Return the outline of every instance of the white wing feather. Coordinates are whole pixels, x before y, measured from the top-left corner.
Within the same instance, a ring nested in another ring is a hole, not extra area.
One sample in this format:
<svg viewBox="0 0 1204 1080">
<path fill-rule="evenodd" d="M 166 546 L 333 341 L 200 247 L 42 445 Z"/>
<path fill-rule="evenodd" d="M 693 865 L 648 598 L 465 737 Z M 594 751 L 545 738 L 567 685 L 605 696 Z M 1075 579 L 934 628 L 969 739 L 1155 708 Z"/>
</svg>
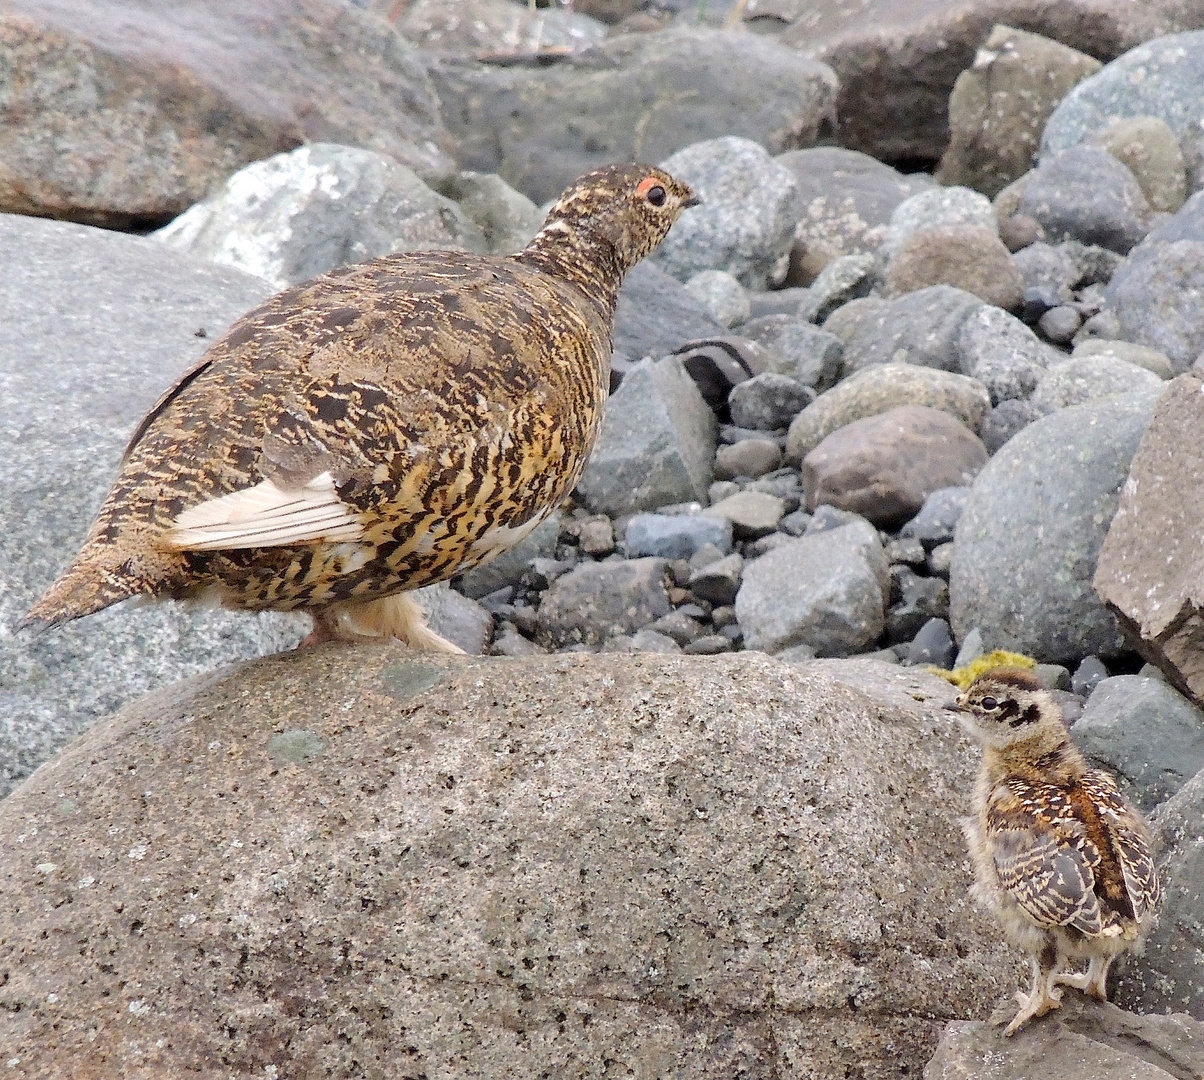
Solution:
<svg viewBox="0 0 1204 1080">
<path fill-rule="evenodd" d="M 363 528 L 356 511 L 340 500 L 331 474 L 324 471 L 301 488 L 284 490 L 268 479 L 253 487 L 202 503 L 181 513 L 165 537 L 170 546 L 183 550 L 212 550 L 284 546 L 304 543 L 357 541 L 362 538 Z"/>
</svg>

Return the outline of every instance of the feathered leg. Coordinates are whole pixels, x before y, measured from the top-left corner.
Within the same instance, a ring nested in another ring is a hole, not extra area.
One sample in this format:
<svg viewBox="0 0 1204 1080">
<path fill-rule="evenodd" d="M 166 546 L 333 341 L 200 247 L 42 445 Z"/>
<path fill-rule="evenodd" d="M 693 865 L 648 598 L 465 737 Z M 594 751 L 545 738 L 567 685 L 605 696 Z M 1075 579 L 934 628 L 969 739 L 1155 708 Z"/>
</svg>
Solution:
<svg viewBox="0 0 1204 1080">
<path fill-rule="evenodd" d="M 1029 994 L 1018 991 L 1016 997 L 1021 1009 L 1005 1030 L 1005 1036 L 1011 1036 L 1030 1020 L 1060 1007 L 1063 993 L 1055 984 L 1059 980 L 1055 974 L 1059 958 L 1056 944 L 1051 937 L 1039 957 L 1033 960 L 1033 985 Z"/>
<path fill-rule="evenodd" d="M 1107 1001 L 1106 980 L 1113 957 L 1105 957 L 1095 956 L 1090 959 L 1086 973 L 1062 973 L 1054 977 L 1054 982 L 1059 985 L 1071 986 L 1101 1001 Z"/>
<path fill-rule="evenodd" d="M 462 649 L 429 628 L 423 613 L 414 600 L 405 592 L 385 598 L 361 602 L 343 602 L 311 613 L 314 620 L 314 630 L 300 643 L 299 648 L 308 648 L 327 641 L 354 641 L 369 638 L 394 637 L 415 650 L 463 654 Z"/>
</svg>

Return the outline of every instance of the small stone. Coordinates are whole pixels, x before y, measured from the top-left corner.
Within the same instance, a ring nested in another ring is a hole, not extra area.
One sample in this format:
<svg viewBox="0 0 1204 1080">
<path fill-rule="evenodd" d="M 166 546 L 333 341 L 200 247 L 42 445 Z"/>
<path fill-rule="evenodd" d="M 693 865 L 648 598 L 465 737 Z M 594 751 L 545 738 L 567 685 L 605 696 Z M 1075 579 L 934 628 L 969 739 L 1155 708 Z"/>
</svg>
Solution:
<svg viewBox="0 0 1204 1080">
<path fill-rule="evenodd" d="M 997 307 L 982 305 L 967 317 L 960 330 L 957 341 L 961 371 L 983 383 L 990 393 L 992 402 L 996 404 L 1003 400 L 1028 397 L 1044 372 L 1050 365 L 1063 359 L 1064 355 L 1038 339 L 1034 333 L 1019 320 Z"/>
<path fill-rule="evenodd" d="M 631 637 L 631 652 L 641 653 L 675 654 L 681 652 L 681 648 L 672 637 L 658 632 L 649 627 L 645 627 L 635 632 Z"/>
<path fill-rule="evenodd" d="M 1032 401 L 1014 399 L 1002 401 L 985 415 L 978 429 L 978 434 L 989 454 L 993 455 L 1015 435 L 1044 414 Z"/>
<path fill-rule="evenodd" d="M 686 290 L 697 299 L 713 318 L 723 326 L 730 327 L 746 322 L 750 316 L 749 291 L 732 275 L 722 270 L 712 270 L 698 272 L 685 283 Z"/>
<path fill-rule="evenodd" d="M 927 556 L 923 544 L 914 537 L 902 536 L 888 542 L 884 548 L 889 562 L 893 564 L 899 563 L 916 567 L 925 565 Z"/>
<path fill-rule="evenodd" d="M 1016 253 L 1025 248 L 1044 239 L 1045 233 L 1039 222 L 1027 214 L 1014 214 L 1005 218 L 1000 224 L 1000 238 L 1009 252 Z"/>
<path fill-rule="evenodd" d="M 720 606 L 713 609 L 711 615 L 712 623 L 716 630 L 720 630 L 737 622 L 737 618 L 734 606 L 727 606 Z"/>
<path fill-rule="evenodd" d="M 1071 678 L 1069 670 L 1063 665 L 1038 663 L 1032 670 L 1032 675 L 1045 690 L 1071 691 Z"/>
<path fill-rule="evenodd" d="M 716 452 L 715 475 L 718 479 L 728 479 L 739 476 L 754 478 L 775 470 L 781 465 L 782 453 L 776 443 L 763 440 L 743 440 L 735 444 L 720 446 Z"/>
<path fill-rule="evenodd" d="M 484 653 L 493 635 L 494 617 L 479 603 L 451 589 L 449 583 L 443 582 L 416 590 L 410 594 L 415 603 L 422 609 L 432 630 L 461 648 L 469 655 L 480 655 Z"/>
<path fill-rule="evenodd" d="M 957 670 L 967 667 L 972 661 L 985 653 L 985 648 L 981 631 L 975 626 L 965 634 L 953 664 L 953 669 Z"/>
<path fill-rule="evenodd" d="M 948 622 L 942 618 L 932 618 L 925 623 L 910 644 L 905 662 L 910 666 L 930 664 L 943 669 L 948 669 L 953 661 L 955 650 Z"/>
<path fill-rule="evenodd" d="M 877 262 L 875 256 L 869 254 L 841 256 L 828 263 L 807 290 L 797 309 L 797 316 L 805 322 L 823 323 L 833 311 L 855 299 L 865 297 L 873 286 Z"/>
<path fill-rule="evenodd" d="M 930 575 L 948 579 L 955 545 L 951 542 L 936 545 L 928 554 L 926 562 L 926 567 Z"/>
<path fill-rule="evenodd" d="M 694 571 L 690 578 L 689 589 L 694 596 L 715 605 L 719 608 L 733 604 L 739 589 L 744 563 L 743 558 L 738 554 L 733 553 Z"/>
<path fill-rule="evenodd" d="M 706 509 L 705 515 L 729 520 L 736 539 L 754 540 L 775 531 L 784 511 L 782 500 L 772 495 L 753 491 L 744 491 L 733 495 Z"/>
<path fill-rule="evenodd" d="M 740 328 L 742 334 L 781 358 L 781 373 L 791 376 L 801 383 L 819 391 L 834 385 L 840 376 L 843 344 L 834 334 L 789 315 L 774 315 L 751 321 Z"/>
<path fill-rule="evenodd" d="M 530 656 L 543 654 L 545 650 L 535 643 L 522 635 L 512 624 L 507 622 L 502 624 L 502 628 L 495 638 L 490 648 L 490 653 L 495 656 L 516 657 Z"/>
<path fill-rule="evenodd" d="M 703 514 L 688 515 L 638 514 L 628 520 L 625 533 L 625 544 L 628 557 L 654 556 L 669 559 L 690 559 L 709 549 L 715 552 L 715 559 L 731 551 L 732 535 L 731 523 L 725 519 Z"/>
<path fill-rule="evenodd" d="M 1082 319 L 1077 309 L 1066 304 L 1047 310 L 1038 321 L 1038 328 L 1048 341 L 1058 344 L 1064 344 L 1070 341 L 1081 327 Z"/>
<path fill-rule="evenodd" d="M 669 637 L 682 646 L 702 635 L 704 631 L 701 623 L 687 615 L 683 614 L 679 611 L 673 611 L 652 623 L 648 629 Z"/>
<path fill-rule="evenodd" d="M 945 581 L 935 578 L 921 577 L 905 566 L 891 567 L 891 604 L 886 613 L 885 626 L 888 637 L 893 642 L 906 642 L 912 640 L 928 620 L 934 618 L 946 618 L 949 611 L 949 587 Z"/>
<path fill-rule="evenodd" d="M 970 489 L 964 486 L 938 488 L 926 498 L 919 512 L 902 527 L 900 536 L 916 538 L 926 548 L 930 549 L 953 540 L 957 523 L 964 508 Z"/>
<path fill-rule="evenodd" d="M 670 602 L 665 583 L 666 560 L 656 558 L 642 558 L 628 561 L 585 563 L 555 580 L 548 589 L 539 608 L 538 617 L 541 637 L 556 646 L 579 643 L 596 646 L 615 634 L 630 633 L 670 612 Z"/>
<path fill-rule="evenodd" d="M 1105 664 L 1097 656 L 1089 655 L 1083 659 L 1076 669 L 1071 680 L 1071 692 L 1088 699 L 1098 684 L 1109 677 L 1109 672 Z"/>
<path fill-rule="evenodd" d="M 1035 242 L 1013 255 L 1013 263 L 1020 272 L 1026 292 L 1026 318 L 1028 304 L 1047 297 L 1048 301 L 1043 303 L 1043 310 L 1068 302 L 1072 299 L 1074 289 L 1082 279 L 1082 268 L 1069 252 L 1066 245 L 1052 245 L 1042 242 Z M 1027 290 L 1036 290 L 1030 297 Z"/>
<path fill-rule="evenodd" d="M 692 577 L 693 572 L 699 570 L 720 560 L 730 552 L 719 549 L 716 545 L 708 542 L 698 549 L 688 560 Z"/>
<path fill-rule="evenodd" d="M 696 638 L 683 646 L 682 650 L 685 655 L 709 656 L 731 651 L 733 643 L 729 638 L 721 634 L 710 634 Z"/>
<path fill-rule="evenodd" d="M 615 542 L 613 526 L 609 518 L 601 517 L 582 523 L 578 531 L 579 547 L 583 554 L 597 557 L 606 555 L 615 550 Z"/>
<path fill-rule="evenodd" d="M 840 509 L 828 504 L 822 504 L 815 508 L 806 527 L 804 535 L 810 536 L 835 529 L 845 525 L 867 520 L 855 512 Z"/>
<path fill-rule="evenodd" d="M 794 417 L 814 399 L 814 392 L 789 376 L 766 372 L 734 386 L 728 398 L 728 404 L 733 424 L 755 430 L 772 431 L 786 427 Z"/>
<path fill-rule="evenodd" d="M 1129 168 L 1143 191 L 1153 211 L 1175 213 L 1187 198 L 1187 180 L 1184 158 L 1176 135 L 1165 121 L 1155 116 L 1115 116 L 1090 140 L 1100 145 Z"/>
<path fill-rule="evenodd" d="M 998 220 L 989 198 L 964 186 L 933 187 L 923 191 L 899 204 L 893 212 L 880 247 L 882 253 L 889 261 L 916 230 L 930 227 L 975 226 L 997 233 Z"/>
<path fill-rule="evenodd" d="M 791 536 L 800 536 L 805 533 L 812 519 L 811 515 L 801 510 L 797 510 L 785 515 L 778 524 L 779 530 Z"/>
<path fill-rule="evenodd" d="M 901 242 L 887 264 L 883 279 L 886 296 L 898 296 L 938 284 L 947 284 L 977 296 L 986 302 L 1007 309 L 1019 308 L 1023 297 L 1024 281 L 1008 250 L 999 238 L 995 227 L 971 226 L 933 226 L 915 230 Z"/>
</svg>

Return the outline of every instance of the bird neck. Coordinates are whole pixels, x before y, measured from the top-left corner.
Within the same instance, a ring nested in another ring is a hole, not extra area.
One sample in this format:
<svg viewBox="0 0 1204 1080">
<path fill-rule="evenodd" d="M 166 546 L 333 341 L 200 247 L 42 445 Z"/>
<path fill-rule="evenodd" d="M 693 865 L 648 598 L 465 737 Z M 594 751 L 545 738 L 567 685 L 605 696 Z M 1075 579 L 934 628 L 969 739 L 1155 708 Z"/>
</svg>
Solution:
<svg viewBox="0 0 1204 1080">
<path fill-rule="evenodd" d="M 555 220 L 545 225 L 524 250 L 511 257 L 572 285 L 597 306 L 608 322 L 613 318 L 619 290 L 627 269 L 613 244 L 604 238 L 584 230 L 574 228 L 564 220 Z"/>
<path fill-rule="evenodd" d="M 1032 738 L 1002 747 L 987 746 L 984 750 L 983 771 L 992 785 L 1014 775 L 1034 782 L 1067 781 L 1080 777 L 1088 770 L 1084 757 L 1068 738 L 1064 730 L 1058 731 L 1050 729 L 1038 733 Z M 1060 718 L 1057 722 L 1058 729 L 1063 727 Z"/>
</svg>

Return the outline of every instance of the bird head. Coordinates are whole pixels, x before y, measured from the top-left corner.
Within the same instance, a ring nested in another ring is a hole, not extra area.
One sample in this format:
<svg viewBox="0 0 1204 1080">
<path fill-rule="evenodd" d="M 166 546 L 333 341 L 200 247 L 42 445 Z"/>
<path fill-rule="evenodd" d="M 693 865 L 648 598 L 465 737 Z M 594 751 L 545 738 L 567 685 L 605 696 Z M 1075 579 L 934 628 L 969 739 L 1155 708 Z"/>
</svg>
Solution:
<svg viewBox="0 0 1204 1080">
<path fill-rule="evenodd" d="M 944 707 L 957 713 L 964 726 L 982 744 L 999 749 L 1015 744 L 1052 735 L 1060 740 L 1066 738 L 1060 708 L 1055 700 L 1029 672 L 1019 669 L 995 669 L 980 676 L 959 696 Z"/>
<path fill-rule="evenodd" d="M 566 231 L 588 241 L 603 241 L 613 248 L 623 269 L 628 270 L 657 247 L 683 211 L 702 202 L 690 187 L 656 166 L 641 164 L 622 164 L 608 166 L 586 174 L 573 183 L 551 207 L 542 231 Z"/>
</svg>

